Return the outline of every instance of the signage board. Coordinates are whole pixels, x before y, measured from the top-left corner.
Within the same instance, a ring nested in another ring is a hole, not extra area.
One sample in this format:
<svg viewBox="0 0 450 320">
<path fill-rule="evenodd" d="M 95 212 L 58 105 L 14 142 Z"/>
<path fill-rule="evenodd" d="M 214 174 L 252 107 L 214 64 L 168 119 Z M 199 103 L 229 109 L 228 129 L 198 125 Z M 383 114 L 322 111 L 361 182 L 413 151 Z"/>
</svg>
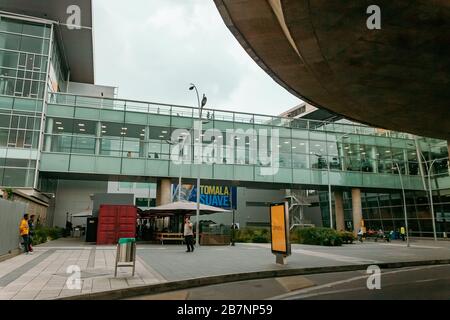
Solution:
<svg viewBox="0 0 450 320">
<path fill-rule="evenodd" d="M 277 254 L 281 254 L 286 256 L 291 254 L 291 247 L 289 239 L 289 224 L 288 205 L 287 201 L 282 203 L 277 203 L 271 204 L 270 209 L 270 215 L 271 237 L 271 245 L 272 253 Z"/>
<path fill-rule="evenodd" d="M 200 203 L 206 205 L 212 206 L 228 210 L 237 209 L 237 188 L 232 186 L 202 185 L 200 187 Z M 197 202 L 197 190 L 196 185 L 188 184 L 182 184 L 181 191 L 181 200 L 185 200 L 193 202 Z M 179 189 L 177 184 L 175 184 L 172 189 L 172 193 L 173 201 L 177 201 Z"/>
</svg>

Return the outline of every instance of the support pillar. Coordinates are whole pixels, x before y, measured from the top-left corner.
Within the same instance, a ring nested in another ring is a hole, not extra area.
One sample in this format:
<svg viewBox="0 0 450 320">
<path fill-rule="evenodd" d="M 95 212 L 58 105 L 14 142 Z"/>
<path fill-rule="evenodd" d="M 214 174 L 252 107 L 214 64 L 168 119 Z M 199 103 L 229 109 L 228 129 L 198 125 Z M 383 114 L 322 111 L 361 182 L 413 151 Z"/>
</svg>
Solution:
<svg viewBox="0 0 450 320">
<path fill-rule="evenodd" d="M 156 205 L 158 206 L 166 204 L 171 203 L 171 180 L 169 179 L 159 179 L 157 180 Z"/>
<path fill-rule="evenodd" d="M 373 172 L 376 173 L 378 173 L 378 161 L 377 150 L 376 146 L 372 146 L 370 152 L 370 162 L 373 168 Z"/>
<path fill-rule="evenodd" d="M 343 192 L 339 191 L 335 191 L 334 194 L 335 202 L 335 206 L 336 226 L 336 230 L 338 231 L 345 230 L 344 212 L 343 201 Z"/>
<path fill-rule="evenodd" d="M 447 141 L 448 146 L 448 150 L 449 162 L 449 168 L 448 166 L 449 173 L 450 175 L 450 140 Z"/>
<path fill-rule="evenodd" d="M 96 125 L 96 132 L 95 149 L 95 155 L 99 155 L 100 154 L 100 150 L 102 135 L 102 124 L 99 120 Z"/>
<path fill-rule="evenodd" d="M 362 210 L 361 195 L 361 191 L 359 188 L 356 188 L 352 189 L 352 203 L 353 223 L 354 233 L 356 237 L 358 231 L 361 226 L 362 216 Z"/>
<path fill-rule="evenodd" d="M 45 139 L 45 149 L 43 149 L 47 152 L 51 152 L 52 136 L 54 124 L 54 119 L 52 118 L 47 118 L 46 123 L 47 123 Z"/>
</svg>

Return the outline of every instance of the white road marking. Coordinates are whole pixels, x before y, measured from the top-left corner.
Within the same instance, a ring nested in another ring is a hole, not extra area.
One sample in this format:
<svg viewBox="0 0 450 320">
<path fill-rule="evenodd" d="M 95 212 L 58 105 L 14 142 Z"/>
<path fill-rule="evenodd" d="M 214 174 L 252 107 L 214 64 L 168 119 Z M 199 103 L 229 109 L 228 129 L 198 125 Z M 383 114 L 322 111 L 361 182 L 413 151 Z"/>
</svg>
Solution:
<svg viewBox="0 0 450 320">
<path fill-rule="evenodd" d="M 281 299 L 288 298 L 292 296 L 296 296 L 300 294 L 307 293 L 318 290 L 352 282 L 363 279 L 368 278 L 371 274 L 364 275 L 355 277 L 343 280 L 333 282 L 318 286 L 304 289 L 288 293 L 267 299 L 268 300 L 276 300 Z M 383 272 L 382 275 L 394 274 L 404 272 L 414 271 L 439 267 L 441 267 L 444 265 L 434 265 L 430 266 L 423 266 L 414 268 L 410 268 L 397 270 L 387 272 Z M 323 293 L 312 294 L 315 295 L 319 295 Z M 303 294 L 300 298 L 304 298 Z"/>
<path fill-rule="evenodd" d="M 419 245 L 411 244 L 410 247 L 416 248 L 433 249 L 443 249 L 443 247 L 429 246 Z M 401 247 L 405 247 L 406 249 L 406 244 L 402 244 L 386 243 L 378 243 L 378 245 L 391 246 Z"/>
<path fill-rule="evenodd" d="M 307 250 L 301 249 L 293 249 L 292 252 L 316 257 L 323 258 L 336 261 L 351 263 L 355 264 L 368 263 L 381 263 L 381 261 L 379 261 L 368 259 L 352 257 L 321 252 Z"/>
</svg>

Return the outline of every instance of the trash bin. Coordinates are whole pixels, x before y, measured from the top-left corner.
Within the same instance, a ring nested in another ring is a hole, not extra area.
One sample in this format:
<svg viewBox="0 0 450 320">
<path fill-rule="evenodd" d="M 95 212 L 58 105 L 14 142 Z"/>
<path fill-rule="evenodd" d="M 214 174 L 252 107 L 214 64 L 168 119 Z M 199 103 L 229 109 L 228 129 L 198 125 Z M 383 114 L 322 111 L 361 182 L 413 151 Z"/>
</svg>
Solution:
<svg viewBox="0 0 450 320">
<path fill-rule="evenodd" d="M 116 259 L 115 272 L 115 277 L 117 277 L 117 267 L 133 267 L 132 275 L 133 277 L 135 272 L 136 242 L 136 238 L 120 238 L 117 245 Z"/>
<path fill-rule="evenodd" d="M 118 262 L 132 262 L 134 261 L 135 251 L 135 238 L 120 238 L 118 244 L 119 248 L 119 257 Z"/>
</svg>

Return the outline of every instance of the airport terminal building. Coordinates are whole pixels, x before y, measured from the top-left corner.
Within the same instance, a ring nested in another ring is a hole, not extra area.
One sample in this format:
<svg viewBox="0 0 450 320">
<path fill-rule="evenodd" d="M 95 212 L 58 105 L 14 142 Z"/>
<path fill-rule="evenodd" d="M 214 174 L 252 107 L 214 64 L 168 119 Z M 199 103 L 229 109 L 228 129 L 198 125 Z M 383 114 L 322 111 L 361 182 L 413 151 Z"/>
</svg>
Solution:
<svg viewBox="0 0 450 320">
<path fill-rule="evenodd" d="M 92 193 L 135 193 L 135 204 L 143 207 L 168 203 L 173 199 L 172 185 L 177 183 L 180 172 L 185 183 L 194 183 L 199 167 L 203 185 L 237 186 L 237 201 L 236 218 L 242 226 L 263 226 L 268 223 L 268 203 L 282 200 L 299 191 L 306 192 L 305 203 L 312 204 L 306 219 L 318 224 L 329 225 L 328 189 L 331 185 L 335 228 L 352 230 L 360 226 L 363 219 L 367 226 L 395 229 L 403 225 L 402 188 L 406 191 L 409 225 L 413 235 L 429 236 L 433 233 L 428 189 L 432 189 L 438 237 L 450 231 L 450 181 L 448 165 L 448 145 L 446 141 L 369 127 L 337 118 L 327 119 L 302 118 L 300 112 L 294 116 L 273 116 L 206 109 L 202 116 L 204 123 L 200 139 L 190 139 L 186 144 L 186 150 L 199 145 L 206 149 L 218 144 L 232 146 L 233 154 L 213 163 L 197 165 L 189 152 L 183 153 L 184 161 L 177 163 L 171 160 L 174 132 L 189 132 L 199 115 L 194 107 L 117 99 L 115 88 L 96 85 L 94 81 L 92 19 L 91 1 L 85 0 L 73 1 L 49 0 L 36 2 L 25 0 L 5 0 L 0 7 L 0 185 L 2 189 L 13 188 L 48 204 L 46 219 L 48 224 L 64 226 L 67 212 L 74 213 L 89 209 Z M 66 23 L 69 16 L 67 8 L 75 2 L 80 8 L 82 28 L 74 28 Z M 270 141 L 267 151 L 272 160 L 270 167 L 273 174 L 267 174 L 268 165 L 260 161 L 253 161 L 251 154 L 260 154 L 264 138 Z M 213 218 L 221 223 L 231 224 L 231 215 Z M 308 189 L 319 192 L 315 200 L 308 200 Z M 214 130 L 216 139 L 208 139 L 206 130 Z M 230 130 L 241 133 L 233 136 L 227 134 Z M 268 132 L 269 136 L 261 138 L 261 132 Z"/>
</svg>

